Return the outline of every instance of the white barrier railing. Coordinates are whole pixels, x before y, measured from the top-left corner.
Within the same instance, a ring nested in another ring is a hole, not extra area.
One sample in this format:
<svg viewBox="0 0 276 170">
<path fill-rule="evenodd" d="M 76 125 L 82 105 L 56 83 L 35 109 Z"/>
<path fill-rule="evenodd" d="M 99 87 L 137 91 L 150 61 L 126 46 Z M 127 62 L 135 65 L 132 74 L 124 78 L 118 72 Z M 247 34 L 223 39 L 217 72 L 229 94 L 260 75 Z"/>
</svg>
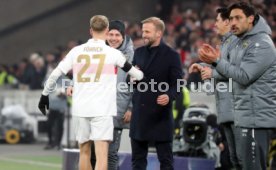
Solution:
<svg viewBox="0 0 276 170">
<path fill-rule="evenodd" d="M 39 99 L 42 90 L 28 91 L 30 90 L 1 90 L 0 88 L 0 108 L 10 105 L 15 104 L 20 104 L 25 108 L 28 113 L 39 113 L 37 106 Z M 191 103 L 202 103 L 208 105 L 210 109 L 213 113 L 216 113 L 215 102 L 214 95 L 208 96 L 204 93 L 198 93 L 200 92 L 196 93 L 190 93 L 191 95 Z"/>
<path fill-rule="evenodd" d="M 23 106 L 27 112 L 28 113 L 39 113 L 38 107 L 37 107 L 40 95 L 42 90 L 28 91 L 30 90 L 5 90 L 1 89 L 0 92 L 0 108 L 2 108 L 6 106 L 17 104 L 19 104 Z"/>
<path fill-rule="evenodd" d="M 41 114 L 37 107 L 38 103 L 41 93 L 42 90 L 31 91 L 27 90 L 6 90 L 0 89 L 0 110 L 5 106 L 13 105 L 16 104 L 20 104 L 25 108 L 26 112 L 30 114 L 35 117 L 37 121 L 46 121 L 46 117 Z M 206 104 L 210 109 L 213 113 L 216 113 L 215 102 L 214 96 L 208 96 L 204 93 L 191 93 L 191 103 L 199 103 Z M 64 133 L 62 143 L 64 145 L 68 145 L 68 142 L 70 142 L 74 141 L 74 137 L 72 125 L 72 118 L 68 123 L 68 116 L 66 116 L 65 124 L 64 129 Z M 128 130 L 124 131 L 123 130 L 122 140 L 123 146 L 122 144 L 120 150 L 123 151 L 130 151 L 130 146 L 128 134 Z M 35 135 L 39 132 L 35 131 Z M 68 132 L 68 125 L 70 130 Z"/>
</svg>

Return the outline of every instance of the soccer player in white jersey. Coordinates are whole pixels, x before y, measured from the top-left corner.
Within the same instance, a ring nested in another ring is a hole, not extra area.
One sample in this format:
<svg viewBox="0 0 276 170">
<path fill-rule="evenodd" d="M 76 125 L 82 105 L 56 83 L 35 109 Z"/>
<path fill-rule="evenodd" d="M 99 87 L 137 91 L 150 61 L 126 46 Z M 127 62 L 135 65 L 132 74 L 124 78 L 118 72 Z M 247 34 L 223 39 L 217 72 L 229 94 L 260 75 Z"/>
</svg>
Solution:
<svg viewBox="0 0 276 170">
<path fill-rule="evenodd" d="M 73 68 L 73 75 L 74 87 L 72 111 L 73 116 L 77 117 L 76 130 L 76 138 L 79 144 L 80 149 L 79 168 L 81 170 L 91 170 L 92 168 L 90 162 L 90 151 L 91 141 L 94 141 L 97 161 L 95 168 L 97 170 L 106 170 L 107 168 L 108 143 L 113 140 L 113 118 L 116 114 L 116 80 L 115 67 L 117 66 L 121 67 L 124 71 L 129 73 L 133 77 L 139 80 L 143 79 L 143 73 L 135 68 L 130 64 L 126 60 L 121 52 L 106 45 L 105 42 L 107 36 L 109 24 L 108 20 L 105 16 L 99 15 L 91 17 L 90 24 L 90 33 L 93 38 L 88 40 L 88 42 L 72 49 L 60 63 L 50 76 L 46 83 L 41 96 L 38 107 L 43 114 L 47 114 L 45 110 L 49 108 L 49 102 L 48 95 L 55 85 L 57 78 L 66 73 Z"/>
</svg>

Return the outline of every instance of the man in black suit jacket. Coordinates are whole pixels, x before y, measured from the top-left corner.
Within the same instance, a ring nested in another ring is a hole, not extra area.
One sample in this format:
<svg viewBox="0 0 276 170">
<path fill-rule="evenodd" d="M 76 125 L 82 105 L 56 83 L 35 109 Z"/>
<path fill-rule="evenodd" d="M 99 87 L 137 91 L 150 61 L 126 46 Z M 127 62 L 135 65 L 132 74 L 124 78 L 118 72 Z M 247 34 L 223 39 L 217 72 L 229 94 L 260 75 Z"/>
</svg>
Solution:
<svg viewBox="0 0 276 170">
<path fill-rule="evenodd" d="M 183 76 L 179 54 L 162 41 L 162 38 L 165 28 L 164 22 L 155 16 L 142 21 L 142 37 L 146 45 L 135 50 L 133 65 L 135 65 L 143 71 L 145 78 L 136 84 L 137 85 L 133 95 L 133 113 L 130 125 L 130 134 L 132 150 L 132 166 L 133 170 L 145 170 L 147 165 L 148 146 L 149 142 L 154 143 L 160 163 L 160 170 L 169 170 L 173 169 L 172 139 L 173 139 L 173 127 L 172 102 L 180 92 L 178 85 Z"/>
</svg>

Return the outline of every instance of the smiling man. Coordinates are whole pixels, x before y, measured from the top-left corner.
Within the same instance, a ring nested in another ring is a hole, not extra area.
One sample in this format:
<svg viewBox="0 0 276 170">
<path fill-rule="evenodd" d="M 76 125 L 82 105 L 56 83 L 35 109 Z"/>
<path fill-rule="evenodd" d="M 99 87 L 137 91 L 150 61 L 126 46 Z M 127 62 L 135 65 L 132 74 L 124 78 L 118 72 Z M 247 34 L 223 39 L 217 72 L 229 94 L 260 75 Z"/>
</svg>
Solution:
<svg viewBox="0 0 276 170">
<path fill-rule="evenodd" d="M 129 129 L 129 123 L 131 118 L 132 110 L 132 103 L 131 101 L 132 97 L 132 93 L 128 90 L 120 90 L 118 87 L 117 89 L 117 115 L 113 117 L 114 128 L 113 135 L 113 141 L 109 144 L 108 159 L 108 170 L 117 170 L 119 166 L 119 160 L 118 151 L 120 146 L 122 131 L 124 129 Z M 117 49 L 123 53 L 127 61 L 131 63 L 133 59 L 134 50 L 133 43 L 129 36 L 125 34 L 125 26 L 123 22 L 118 20 L 114 20 L 110 22 L 108 35 L 107 38 L 107 44 L 111 47 Z M 127 74 L 120 68 L 118 68 L 117 73 L 117 88 L 119 85 L 121 83 L 126 83 Z"/>
<path fill-rule="evenodd" d="M 156 148 L 161 170 L 170 170 L 174 169 L 173 166 L 172 141 L 173 137 L 173 125 L 172 102 L 177 96 L 180 91 L 177 91 L 177 79 L 182 79 L 183 75 L 180 60 L 179 54 L 163 42 L 162 39 L 165 28 L 164 22 L 160 19 L 156 17 L 151 17 L 142 21 L 142 37 L 146 45 L 135 50 L 133 64 L 141 69 L 145 74 L 145 78 L 139 83 L 149 85 L 152 79 L 156 83 L 167 83 L 170 89 L 165 92 L 159 88 L 155 91 L 149 88 L 145 91 L 135 90 L 133 94 L 133 105 L 132 116 L 130 126 L 130 132 L 132 151 L 132 170 L 145 170 L 147 166 L 147 158 L 149 143 L 152 142 Z"/>
<path fill-rule="evenodd" d="M 118 20 L 115 20 L 110 22 L 109 30 L 107 40 L 108 45 L 114 48 L 119 49 L 123 44 L 124 40 L 126 40 L 125 43 L 130 43 L 130 41 L 131 41 L 129 37 L 125 35 L 125 26 L 123 22 Z M 134 54 L 133 47 L 132 43 L 131 42 L 132 50 Z"/>
<path fill-rule="evenodd" d="M 244 2 L 236 3 L 229 7 L 230 15 L 230 23 L 232 31 L 238 38 L 236 46 L 231 53 L 233 57 L 231 64 L 220 56 L 220 52 L 208 45 L 204 45 L 199 51 L 200 59 L 208 63 L 213 63 L 213 64 L 218 72 L 226 77 L 231 77 L 234 81 L 233 85 L 234 107 L 234 118 L 235 125 L 239 127 L 241 136 L 240 141 L 240 151 L 242 158 L 242 170 L 251 170 L 255 169 L 262 170 L 266 170 L 266 162 L 269 146 L 270 134 L 272 129 L 276 127 L 276 74 L 276 53 L 274 44 L 270 36 L 271 34 L 271 30 L 264 19 L 260 15 L 256 14 L 254 7 L 249 4 Z"/>
</svg>

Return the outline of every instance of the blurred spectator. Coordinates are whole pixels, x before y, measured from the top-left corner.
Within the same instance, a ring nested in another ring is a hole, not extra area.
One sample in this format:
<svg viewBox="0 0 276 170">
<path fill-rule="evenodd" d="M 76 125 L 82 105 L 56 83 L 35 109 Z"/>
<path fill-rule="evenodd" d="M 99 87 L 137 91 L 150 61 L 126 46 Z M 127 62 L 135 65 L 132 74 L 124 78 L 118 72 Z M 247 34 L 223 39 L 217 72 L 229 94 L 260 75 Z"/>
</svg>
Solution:
<svg viewBox="0 0 276 170">
<path fill-rule="evenodd" d="M 74 40 L 70 40 L 67 45 L 67 50 L 70 50 L 79 44 L 75 41 Z"/>
<path fill-rule="evenodd" d="M 142 46 L 143 44 L 143 42 L 141 38 L 142 34 L 140 25 L 136 23 L 134 24 L 129 24 L 129 26 L 126 30 L 126 34 L 129 35 L 133 42 L 134 47 L 137 48 Z"/>
<path fill-rule="evenodd" d="M 57 63 L 55 55 L 52 53 L 47 53 L 45 57 L 46 61 L 46 73 L 45 78 L 49 77 L 49 76 L 54 69 L 57 65 Z"/>
<path fill-rule="evenodd" d="M 11 74 L 10 73 L 7 66 L 3 65 L 0 65 L 0 87 L 11 88 L 17 84 L 17 79 Z"/>
<path fill-rule="evenodd" d="M 182 49 L 187 51 L 189 48 L 189 43 L 188 39 L 189 35 L 189 32 L 186 26 L 185 25 L 181 25 L 179 28 L 179 34 L 177 38 L 176 39 L 176 46 Z"/>
<path fill-rule="evenodd" d="M 174 4 L 174 0 L 159 0 L 159 3 L 158 3 L 156 8 L 158 13 L 157 16 L 161 18 L 162 20 L 167 21 L 168 21 L 172 11 L 172 8 Z"/>
<path fill-rule="evenodd" d="M 29 83 L 32 75 L 33 69 L 33 68 L 30 63 L 29 63 L 27 59 L 22 59 L 18 65 L 18 69 L 16 73 L 16 77 L 18 78 L 19 82 L 19 88 L 22 89 L 29 89 Z"/>
<path fill-rule="evenodd" d="M 67 98 L 65 94 L 64 87 L 62 87 L 62 80 L 65 79 L 65 76 L 61 76 L 57 81 L 57 87 L 54 92 L 50 93 L 49 96 L 49 113 L 47 116 L 47 127 L 48 143 L 44 149 L 51 149 L 55 148 L 58 150 L 62 149 L 61 148 L 61 141 L 63 134 L 64 115 L 67 110 Z"/>
<path fill-rule="evenodd" d="M 196 50 L 198 45 L 203 42 L 209 43 L 214 46 L 218 45 L 218 40 L 213 32 L 214 20 L 216 13 L 216 9 L 221 6 L 228 5 L 241 0 L 197 0 L 196 6 L 192 6 L 191 4 L 187 4 L 187 1 L 175 0 L 167 1 L 169 0 L 158 0 L 156 7 L 156 12 L 161 18 L 165 19 L 165 23 L 167 28 L 164 35 L 164 41 L 170 46 L 174 48 L 179 52 L 185 73 L 190 64 L 198 61 Z M 16 78 L 17 76 L 19 83 L 19 87 L 24 89 L 30 87 L 30 89 L 37 89 L 41 88 L 38 82 L 34 84 L 32 76 L 35 75 L 40 75 L 44 78 L 44 74 L 46 75 L 49 70 L 47 55 L 46 56 L 46 65 L 44 69 L 34 68 L 33 61 L 37 58 L 38 54 L 33 54 L 29 63 L 23 60 L 18 63 L 18 69 L 14 72 Z M 272 29 L 272 38 L 275 44 L 276 40 L 276 1 L 272 0 L 242 0 L 245 1 L 250 1 L 258 10 L 258 12 L 266 18 L 268 23 Z M 135 49 L 143 45 L 144 45 L 140 35 L 142 35 L 141 28 L 141 23 L 127 23 L 126 33 L 131 36 Z M 57 62 L 61 59 L 58 57 L 78 44 L 78 41 L 74 40 L 70 40 L 63 46 L 58 45 L 53 49 L 54 53 L 53 53 L 57 58 Z M 188 74 L 185 76 L 189 77 L 189 81 L 193 81 L 196 83 L 201 81 L 198 75 L 193 75 L 189 76 Z M 42 70 L 46 71 L 45 74 Z"/>
<path fill-rule="evenodd" d="M 45 64 L 43 59 L 39 54 L 35 53 L 30 56 L 31 68 L 29 69 L 32 69 L 31 75 L 29 81 L 29 87 L 31 90 L 42 89 L 43 85 L 43 83 L 46 73 Z"/>
<path fill-rule="evenodd" d="M 180 134 L 181 123 L 183 118 L 183 115 L 185 111 L 190 105 L 190 93 L 189 91 L 185 86 L 182 90 L 182 91 L 173 102 L 173 109 L 174 127 L 174 131 L 176 136 L 179 136 Z"/>
</svg>

